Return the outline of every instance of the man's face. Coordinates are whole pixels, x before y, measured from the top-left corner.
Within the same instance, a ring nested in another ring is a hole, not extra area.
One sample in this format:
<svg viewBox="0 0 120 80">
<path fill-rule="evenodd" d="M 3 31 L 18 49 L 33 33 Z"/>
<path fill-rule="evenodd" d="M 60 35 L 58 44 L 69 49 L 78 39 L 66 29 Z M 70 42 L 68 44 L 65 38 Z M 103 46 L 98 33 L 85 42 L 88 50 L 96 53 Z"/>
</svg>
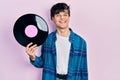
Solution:
<svg viewBox="0 0 120 80">
<path fill-rule="evenodd" d="M 68 24 L 69 24 L 70 17 L 67 10 L 62 11 L 64 12 L 59 12 L 59 13 L 54 15 L 54 17 L 52 17 L 52 21 L 55 23 L 57 28 L 61 29 L 68 28 Z"/>
</svg>

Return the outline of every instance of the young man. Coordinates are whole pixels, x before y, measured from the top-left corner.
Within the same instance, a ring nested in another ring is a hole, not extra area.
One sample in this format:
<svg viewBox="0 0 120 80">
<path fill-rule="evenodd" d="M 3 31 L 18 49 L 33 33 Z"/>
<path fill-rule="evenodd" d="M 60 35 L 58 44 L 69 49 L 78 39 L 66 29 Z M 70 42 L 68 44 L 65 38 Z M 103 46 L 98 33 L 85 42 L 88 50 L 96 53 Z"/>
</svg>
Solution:
<svg viewBox="0 0 120 80">
<path fill-rule="evenodd" d="M 30 46 L 32 45 L 32 43 L 28 44 L 26 48 L 26 51 L 30 58 L 30 62 L 36 67 L 41 68 L 43 68 L 42 80 L 88 80 L 88 76 L 87 61 L 87 57 L 86 44 L 85 40 L 72 31 L 69 27 L 70 14 L 70 10 L 69 6 L 65 3 L 58 3 L 54 5 L 53 6 L 51 9 L 51 19 L 56 25 L 56 31 L 55 31 L 50 34 L 49 35 L 46 40 L 42 45 L 41 52 L 41 56 L 39 57 L 35 55 L 37 47 L 37 45 Z"/>
</svg>

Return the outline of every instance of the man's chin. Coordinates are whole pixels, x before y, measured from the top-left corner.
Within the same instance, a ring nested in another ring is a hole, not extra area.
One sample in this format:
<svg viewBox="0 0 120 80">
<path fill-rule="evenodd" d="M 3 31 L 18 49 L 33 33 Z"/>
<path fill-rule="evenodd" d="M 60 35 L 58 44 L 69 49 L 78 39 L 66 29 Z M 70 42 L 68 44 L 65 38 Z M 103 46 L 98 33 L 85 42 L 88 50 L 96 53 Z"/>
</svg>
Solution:
<svg viewBox="0 0 120 80">
<path fill-rule="evenodd" d="M 58 28 L 60 29 L 67 29 L 68 27 L 61 26 L 61 27 Z"/>
</svg>

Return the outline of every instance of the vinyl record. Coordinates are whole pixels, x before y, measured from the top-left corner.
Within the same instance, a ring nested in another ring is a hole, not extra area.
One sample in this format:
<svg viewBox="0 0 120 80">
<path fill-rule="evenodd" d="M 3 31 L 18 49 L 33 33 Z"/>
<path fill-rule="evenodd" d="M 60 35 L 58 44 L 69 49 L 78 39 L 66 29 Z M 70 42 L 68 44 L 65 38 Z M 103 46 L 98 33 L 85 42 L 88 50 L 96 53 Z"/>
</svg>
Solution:
<svg viewBox="0 0 120 80">
<path fill-rule="evenodd" d="M 24 15 L 19 18 L 18 19 L 15 23 L 14 25 L 13 32 L 14 36 L 18 43 L 25 47 L 31 42 L 33 42 L 33 44 L 37 44 L 37 46 L 40 46 L 43 42 L 44 44 L 44 42 L 46 39 L 48 35 L 48 26 L 46 22 L 42 17 L 35 14 L 26 14 Z"/>
</svg>

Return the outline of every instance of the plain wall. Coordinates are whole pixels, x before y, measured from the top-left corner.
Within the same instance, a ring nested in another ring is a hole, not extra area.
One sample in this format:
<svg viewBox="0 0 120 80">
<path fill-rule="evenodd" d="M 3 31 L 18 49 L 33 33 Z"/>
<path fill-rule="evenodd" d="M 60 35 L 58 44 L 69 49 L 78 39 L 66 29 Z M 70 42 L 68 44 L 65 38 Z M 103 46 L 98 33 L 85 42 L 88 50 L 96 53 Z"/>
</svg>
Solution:
<svg viewBox="0 0 120 80">
<path fill-rule="evenodd" d="M 34 13 L 39 15 L 45 19 L 48 24 L 49 28 L 49 33 L 55 29 L 55 27 L 53 23 L 50 18 L 50 13 L 49 9 L 50 9 L 52 5 L 58 2 L 65 2 L 70 5 L 71 9 L 71 13 L 70 28 L 72 28 L 74 32 L 75 32 L 81 36 L 87 41 L 87 45 L 88 53 L 87 52 L 88 58 L 88 59 L 89 80 L 120 80 L 120 51 L 120 35 L 119 37 L 120 31 L 120 0 L 57 0 L 6 0 L 1 0 L 0 3 L 0 80 L 41 80 L 41 78 L 42 72 L 41 74 L 42 69 L 36 68 L 29 63 L 29 59 L 27 54 L 25 52 L 25 47 L 24 47 L 19 44 L 18 44 L 13 35 L 13 27 L 16 20 L 21 16 L 27 13 Z M 37 53 L 38 57 L 41 53 Z"/>
</svg>

